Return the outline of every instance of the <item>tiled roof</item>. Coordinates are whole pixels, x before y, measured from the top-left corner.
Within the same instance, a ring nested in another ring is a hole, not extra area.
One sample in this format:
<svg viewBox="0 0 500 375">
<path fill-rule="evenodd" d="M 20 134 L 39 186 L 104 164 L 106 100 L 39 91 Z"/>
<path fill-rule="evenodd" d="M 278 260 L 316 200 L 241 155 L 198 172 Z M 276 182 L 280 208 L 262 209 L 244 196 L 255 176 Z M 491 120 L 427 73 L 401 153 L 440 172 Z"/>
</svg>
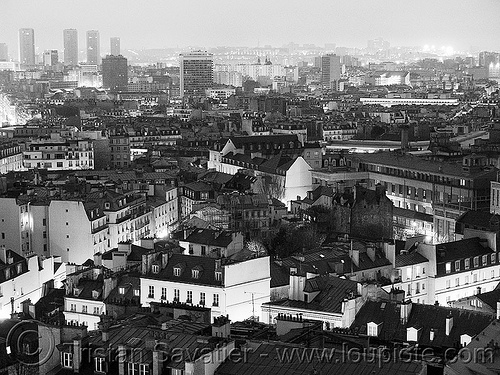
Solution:
<svg viewBox="0 0 500 375">
<path fill-rule="evenodd" d="M 218 246 L 222 248 L 225 248 L 230 245 L 233 240 L 232 232 L 217 230 L 209 229 L 197 228 L 189 234 L 187 238 L 183 240 L 190 243 L 201 244 L 213 246 Z"/>
<path fill-rule="evenodd" d="M 492 253 L 494 251 L 487 247 L 483 246 L 483 241 L 477 237 L 472 238 L 464 239 L 457 241 L 445 243 L 440 244 L 436 245 L 437 259 L 438 263 L 450 262 L 456 260 L 462 259 L 468 257 L 472 257 L 479 256 Z"/>
<path fill-rule="evenodd" d="M 412 252 L 398 255 L 397 255 L 395 259 L 395 266 L 397 267 L 401 267 L 428 262 L 429 260 L 419 253 L 415 251 Z"/>
<path fill-rule="evenodd" d="M 358 282 L 331 276 L 320 276 L 314 278 L 308 279 L 304 288 L 304 292 L 314 292 L 319 291 L 320 293 L 316 296 L 312 302 L 297 301 L 286 299 L 279 301 L 266 303 L 266 305 L 275 306 L 284 306 L 299 309 L 303 309 L 322 312 L 341 314 L 342 301 L 352 292 L 355 296 L 357 293 Z"/>
<path fill-rule="evenodd" d="M 72 290 L 70 295 L 66 295 L 66 297 L 71 298 L 75 298 L 88 300 L 103 301 L 103 287 L 104 283 L 102 277 L 98 277 L 97 280 L 85 279 L 80 279 L 76 288 L 81 290 L 77 297 L 74 294 Z M 98 297 L 94 299 L 93 292 L 95 289 L 98 293 Z"/>
<path fill-rule="evenodd" d="M 138 276 L 126 275 L 121 278 L 117 284 L 116 288 L 112 289 L 104 302 L 111 304 L 119 304 L 126 303 L 138 305 L 140 304 L 140 296 L 136 296 L 134 293 L 134 290 L 140 290 L 140 277 Z M 122 295 L 120 292 L 122 289 L 124 292 Z"/>
<path fill-rule="evenodd" d="M 480 333 L 495 317 L 465 309 L 455 309 L 441 306 L 418 304 L 412 303 L 410 313 L 406 323 L 401 320 L 401 303 L 369 300 L 363 306 L 358 313 L 351 327 L 356 333 L 367 334 L 367 322 L 382 323 L 378 339 L 407 342 L 407 328 L 414 327 L 420 327 L 419 344 L 424 346 L 445 347 L 453 347 L 460 343 L 460 336 L 464 334 L 474 336 Z M 446 318 L 450 313 L 453 318 L 453 324 L 450 334 L 446 335 L 445 327 Z M 435 332 L 434 339 L 430 341 L 430 333 L 431 329 Z"/>
<path fill-rule="evenodd" d="M 307 348 L 296 346 L 271 343 L 262 343 L 250 352 L 244 361 L 233 361 L 227 360 L 218 367 L 216 375 L 283 375 L 287 374 L 302 375 L 327 374 L 360 375 L 368 374 L 387 375 L 397 374 L 402 375 L 417 374 L 422 372 L 422 363 L 403 361 L 384 361 L 380 362 L 374 361 L 346 361 L 339 352 L 326 360 L 304 360 L 304 358 L 316 358 L 317 348 Z M 289 354 L 298 351 L 299 355 L 290 355 L 290 359 L 284 356 L 287 350 Z"/>
<path fill-rule="evenodd" d="M 163 269 L 157 274 L 151 272 L 147 274 L 146 278 L 164 280 L 175 282 L 192 284 L 218 286 L 223 286 L 223 281 L 216 280 L 215 276 L 216 266 L 216 259 L 208 257 L 178 254 L 173 254 L 170 258 L 165 268 Z M 199 266 L 203 269 L 199 273 L 198 278 L 193 278 L 192 270 Z M 174 267 L 180 267 L 181 271 L 180 276 L 174 276 Z"/>
<path fill-rule="evenodd" d="M 457 220 L 457 224 L 458 223 L 466 224 L 472 227 L 482 228 L 489 229 L 494 225 L 498 225 L 500 220 L 500 215 L 492 214 L 487 211 L 480 211 L 470 210 L 461 215 Z"/>
</svg>

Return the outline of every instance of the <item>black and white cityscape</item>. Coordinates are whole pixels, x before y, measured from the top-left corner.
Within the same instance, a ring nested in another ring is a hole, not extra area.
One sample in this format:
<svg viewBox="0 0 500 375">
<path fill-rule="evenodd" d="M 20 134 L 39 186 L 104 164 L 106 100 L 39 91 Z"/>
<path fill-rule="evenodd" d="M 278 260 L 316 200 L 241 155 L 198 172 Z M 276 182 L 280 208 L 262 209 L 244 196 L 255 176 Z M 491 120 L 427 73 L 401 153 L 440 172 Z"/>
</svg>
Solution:
<svg viewBox="0 0 500 375">
<path fill-rule="evenodd" d="M 498 1 L 362 0 L 358 2 L 275 0 L 246 3 L 214 0 L 128 2 L 130 1 L 4 0 L 0 1 L 0 374 L 17 375 L 230 375 L 418 374 L 423 375 L 500 374 L 500 29 Z"/>
</svg>

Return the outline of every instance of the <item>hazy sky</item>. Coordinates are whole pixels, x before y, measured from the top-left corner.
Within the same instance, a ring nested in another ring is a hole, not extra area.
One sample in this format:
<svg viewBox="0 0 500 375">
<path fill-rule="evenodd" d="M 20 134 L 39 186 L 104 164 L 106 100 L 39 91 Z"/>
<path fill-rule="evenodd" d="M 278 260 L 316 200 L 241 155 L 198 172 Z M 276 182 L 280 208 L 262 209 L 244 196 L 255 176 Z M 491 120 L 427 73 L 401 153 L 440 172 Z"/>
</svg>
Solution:
<svg viewBox="0 0 500 375">
<path fill-rule="evenodd" d="M 159 48 L 195 45 L 208 47 L 225 45 L 232 46 L 282 45 L 292 41 L 299 44 L 310 43 L 322 46 L 326 43 L 335 43 L 339 46 L 352 46 L 365 47 L 368 39 L 382 37 L 394 45 L 414 46 L 419 45 L 451 46 L 456 50 L 468 50 L 471 45 L 483 49 L 500 50 L 500 0 L 266 0 L 144 0 L 0 0 L 0 42 L 7 42 L 11 56 L 17 56 L 18 40 L 18 29 L 24 27 L 35 28 L 35 44 L 40 51 L 51 48 L 62 50 L 62 30 L 66 28 L 77 28 L 79 33 L 80 49 L 84 49 L 85 31 L 91 29 L 99 29 L 101 36 L 101 52 L 106 53 L 109 48 L 109 36 L 117 36 L 121 38 L 122 49 Z"/>
</svg>

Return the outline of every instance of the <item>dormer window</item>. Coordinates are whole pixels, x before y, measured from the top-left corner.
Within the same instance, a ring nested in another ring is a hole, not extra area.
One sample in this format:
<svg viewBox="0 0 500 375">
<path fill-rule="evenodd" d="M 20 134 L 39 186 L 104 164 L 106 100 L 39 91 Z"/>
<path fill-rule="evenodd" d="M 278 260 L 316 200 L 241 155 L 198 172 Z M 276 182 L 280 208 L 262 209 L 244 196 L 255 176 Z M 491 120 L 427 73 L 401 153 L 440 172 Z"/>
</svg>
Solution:
<svg viewBox="0 0 500 375">
<path fill-rule="evenodd" d="M 367 325 L 367 332 L 368 336 L 378 337 L 376 336 L 378 336 L 380 332 L 379 333 L 380 324 L 378 324 L 374 322 L 368 322 Z"/>
<path fill-rule="evenodd" d="M 470 267 L 470 260 L 471 259 L 467 258 L 465 260 L 465 269 L 469 269 Z"/>
<path fill-rule="evenodd" d="M 140 297 L 140 290 L 138 289 L 134 289 L 134 296 L 138 297 L 139 295 Z"/>
<path fill-rule="evenodd" d="M 174 266 L 173 271 L 174 276 L 178 276 L 176 277 L 180 276 L 181 272 L 181 271 L 180 267 L 175 267 Z"/>
<path fill-rule="evenodd" d="M 119 294 L 124 295 L 125 293 L 125 287 L 119 287 Z"/>
<path fill-rule="evenodd" d="M 92 298 L 94 299 L 98 299 L 100 294 L 99 291 L 95 290 L 93 290 L 92 293 Z"/>
<path fill-rule="evenodd" d="M 455 271 L 460 271 L 460 260 L 456 260 L 458 261 L 455 261 Z"/>
<path fill-rule="evenodd" d="M 482 258 L 482 265 L 484 265 L 482 266 L 487 265 L 487 257 L 488 259 L 487 255 L 483 255 Z"/>
<path fill-rule="evenodd" d="M 152 271 L 154 274 L 158 274 L 160 270 L 160 269 L 159 265 L 155 264 L 153 264 L 152 267 Z M 175 274 L 175 270 L 174 268 L 174 272 Z"/>
<path fill-rule="evenodd" d="M 221 281 L 222 277 L 222 272 L 220 271 L 216 271 L 215 274 L 215 280 L 217 281 Z"/>
<path fill-rule="evenodd" d="M 78 288 L 74 288 L 73 291 L 73 295 L 77 297 L 80 295 L 81 291 L 82 290 Z"/>
<path fill-rule="evenodd" d="M 496 253 L 492 253 L 491 256 L 491 264 L 495 264 L 496 262 Z"/>
<path fill-rule="evenodd" d="M 479 265 L 479 257 L 475 256 L 477 257 L 474 257 L 474 267 L 478 267 Z"/>
<path fill-rule="evenodd" d="M 106 210 L 107 209 L 110 209 L 110 203 L 109 202 L 105 202 L 104 206 Z"/>
<path fill-rule="evenodd" d="M 195 269 L 193 269 L 192 272 L 192 278 L 197 279 L 199 278 L 199 270 Z"/>
</svg>

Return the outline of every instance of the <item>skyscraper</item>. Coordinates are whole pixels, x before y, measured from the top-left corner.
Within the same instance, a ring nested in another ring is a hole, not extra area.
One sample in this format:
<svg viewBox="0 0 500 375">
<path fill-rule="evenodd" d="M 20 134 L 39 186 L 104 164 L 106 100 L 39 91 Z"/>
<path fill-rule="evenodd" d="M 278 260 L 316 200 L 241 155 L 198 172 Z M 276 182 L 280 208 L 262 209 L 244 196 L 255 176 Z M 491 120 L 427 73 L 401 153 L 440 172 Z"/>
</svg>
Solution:
<svg viewBox="0 0 500 375">
<path fill-rule="evenodd" d="M 102 69 L 103 87 L 106 89 L 115 90 L 119 90 L 121 91 L 126 90 L 128 82 L 128 68 L 127 59 L 122 56 L 117 56 L 109 55 L 102 59 Z"/>
<path fill-rule="evenodd" d="M 87 31 L 87 64 L 100 65 L 100 44 L 99 31 L 95 30 Z"/>
<path fill-rule="evenodd" d="M 76 29 L 66 29 L 63 31 L 64 49 L 64 64 L 67 65 L 73 65 L 73 66 L 78 64 L 78 34 Z"/>
<path fill-rule="evenodd" d="M 0 61 L 8 61 L 8 47 L 6 43 L 0 43 Z"/>
<path fill-rule="evenodd" d="M 35 65 L 35 50 L 34 33 L 34 29 L 30 28 L 23 28 L 19 30 L 19 60 L 21 64 L 28 65 Z"/>
<path fill-rule="evenodd" d="M 328 54 L 321 57 L 321 82 L 323 86 L 331 89 L 334 83 L 338 82 L 340 78 L 342 70 L 342 64 L 341 66 L 340 56 L 333 54 Z M 336 88 L 336 83 L 335 85 L 333 88 Z"/>
<path fill-rule="evenodd" d="M 121 55 L 120 50 L 120 38 L 118 37 L 111 37 L 110 40 L 110 54 L 114 56 L 118 56 Z"/>
<path fill-rule="evenodd" d="M 195 51 L 180 55 L 180 97 L 191 96 L 202 97 L 206 95 L 205 90 L 209 88 L 213 85 L 213 54 L 202 51 Z"/>
</svg>

